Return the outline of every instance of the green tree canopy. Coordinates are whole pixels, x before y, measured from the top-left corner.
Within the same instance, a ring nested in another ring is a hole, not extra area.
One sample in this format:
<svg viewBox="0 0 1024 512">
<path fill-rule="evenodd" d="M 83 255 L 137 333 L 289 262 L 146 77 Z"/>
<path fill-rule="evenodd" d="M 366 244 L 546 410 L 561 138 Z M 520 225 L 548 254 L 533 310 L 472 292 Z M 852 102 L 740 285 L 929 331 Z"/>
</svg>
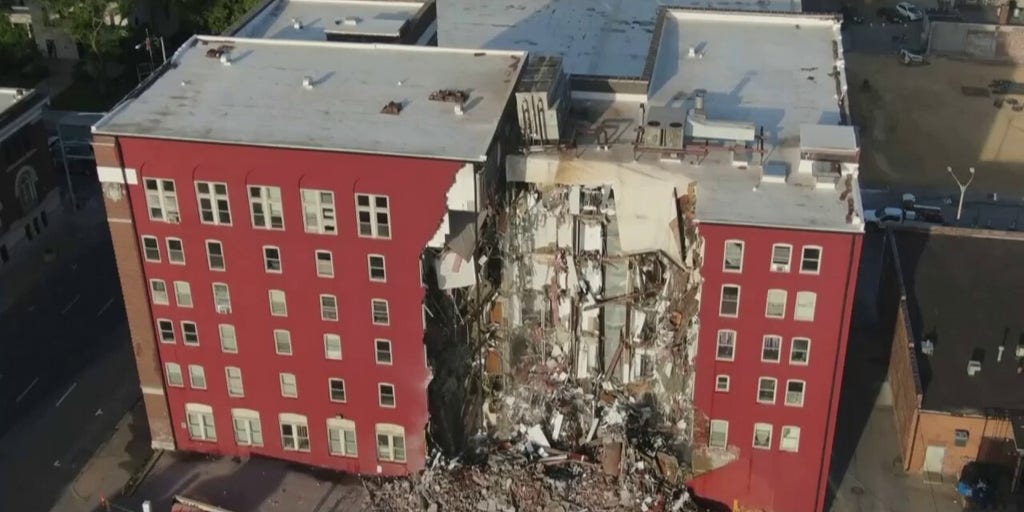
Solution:
<svg viewBox="0 0 1024 512">
<path fill-rule="evenodd" d="M 198 32 L 213 34 L 219 34 L 241 18 L 245 13 L 257 5 L 262 0 L 177 0 L 182 7 L 181 11 Z"/>
<path fill-rule="evenodd" d="M 55 22 L 73 38 L 83 44 L 90 51 L 88 56 L 96 65 L 97 83 L 102 92 L 105 88 L 107 77 L 107 63 L 120 49 L 120 44 L 127 34 L 126 17 L 130 16 L 133 5 L 133 0 L 44 0 L 51 14 L 56 16 Z"/>
<path fill-rule="evenodd" d="M 40 58 L 39 54 L 26 29 L 22 26 L 13 24 L 6 15 L 0 14 L 0 61 L 3 65 L 5 75 L 9 72 L 13 74 Z"/>
</svg>

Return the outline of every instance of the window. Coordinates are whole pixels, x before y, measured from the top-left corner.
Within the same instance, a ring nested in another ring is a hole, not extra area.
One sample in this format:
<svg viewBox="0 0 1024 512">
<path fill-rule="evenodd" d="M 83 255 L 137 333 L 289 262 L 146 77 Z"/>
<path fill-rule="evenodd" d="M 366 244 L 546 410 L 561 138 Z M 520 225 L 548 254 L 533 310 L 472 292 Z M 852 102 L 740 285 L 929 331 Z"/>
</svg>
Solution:
<svg viewBox="0 0 1024 512">
<path fill-rule="evenodd" d="M 767 291 L 766 317 L 771 318 L 784 318 L 785 314 L 787 297 L 787 293 L 785 290 L 777 289 L 771 289 Z"/>
<path fill-rule="evenodd" d="M 728 440 L 728 429 L 729 425 L 728 421 L 722 420 L 710 420 L 709 447 L 716 448 L 726 448 Z"/>
<path fill-rule="evenodd" d="M 718 330 L 717 343 L 716 359 L 721 360 L 730 361 L 734 360 L 737 331 L 729 330 Z"/>
<path fill-rule="evenodd" d="M 342 360 L 342 348 L 340 335 L 335 334 L 324 334 L 325 354 L 325 358 L 331 360 Z"/>
<path fill-rule="evenodd" d="M 368 255 L 369 278 L 371 281 L 384 282 L 386 281 L 385 257 L 381 255 Z"/>
<path fill-rule="evenodd" d="M 244 397 L 244 390 L 241 369 L 236 367 L 226 367 L 225 369 L 228 395 L 232 397 Z"/>
<path fill-rule="evenodd" d="M 226 267 L 224 254 L 222 244 L 217 241 L 212 241 L 208 240 L 206 243 L 209 267 L 212 270 L 224 271 Z"/>
<path fill-rule="evenodd" d="M 379 364 L 383 364 L 388 365 L 392 364 L 392 353 L 391 348 L 392 346 L 390 341 L 385 339 L 375 339 L 376 357 L 376 362 Z"/>
<path fill-rule="evenodd" d="M 398 425 L 390 424 L 377 424 L 375 429 L 377 441 L 377 450 L 378 460 L 382 461 L 399 462 L 405 462 L 406 458 L 404 428 Z"/>
<path fill-rule="evenodd" d="M 183 265 L 186 263 L 182 240 L 175 238 L 167 238 L 166 243 L 167 243 L 168 259 L 171 264 Z"/>
<path fill-rule="evenodd" d="M 334 271 L 332 255 L 331 251 L 319 250 L 315 252 L 316 260 L 317 277 L 334 277 Z"/>
<path fill-rule="evenodd" d="M 330 400 L 333 402 L 345 402 L 346 400 L 345 380 L 338 378 L 330 378 L 329 383 Z"/>
<path fill-rule="evenodd" d="M 189 437 L 193 440 L 204 441 L 216 441 L 216 431 L 215 427 L 212 407 L 203 404 L 187 403 L 186 406 L 187 424 L 189 433 Z"/>
<path fill-rule="evenodd" d="M 771 424 L 763 423 L 754 423 L 753 446 L 754 448 L 763 449 L 770 449 L 772 444 L 772 433 L 773 427 Z"/>
<path fill-rule="evenodd" d="M 970 434 L 968 430 L 960 429 L 955 429 L 954 436 L 954 442 L 956 447 L 966 447 L 970 437 Z"/>
<path fill-rule="evenodd" d="M 809 353 L 811 341 L 806 338 L 793 338 L 792 342 L 790 360 L 790 364 L 805 365 L 809 363 Z"/>
<path fill-rule="evenodd" d="M 322 294 L 320 298 L 321 319 L 327 321 L 338 321 L 338 305 L 336 296 L 332 295 Z"/>
<path fill-rule="evenodd" d="M 156 237 L 144 236 L 142 238 L 145 260 L 152 262 L 160 262 L 161 260 L 160 250 L 158 241 Z"/>
<path fill-rule="evenodd" d="M 332 455 L 353 457 L 357 457 L 357 448 L 355 424 L 352 420 L 337 418 L 328 418 L 327 424 L 329 443 L 329 453 Z"/>
<path fill-rule="evenodd" d="M 720 316 L 734 317 L 738 316 L 738 311 L 740 295 L 740 287 L 736 285 L 724 285 L 722 288 L 722 294 L 720 308 Z"/>
<path fill-rule="evenodd" d="M 758 390 L 757 401 L 758 403 L 775 404 L 777 380 L 775 378 L 761 377 L 758 384 Z"/>
<path fill-rule="evenodd" d="M 802 407 L 804 402 L 805 387 L 806 383 L 801 380 L 789 380 L 787 383 L 787 390 L 785 400 L 785 405 L 790 406 Z"/>
<path fill-rule="evenodd" d="M 742 241 L 734 240 L 729 240 L 725 242 L 724 266 L 722 270 L 729 272 L 737 272 L 741 271 L 743 258 L 744 244 Z"/>
<path fill-rule="evenodd" d="M 282 440 L 282 448 L 286 451 L 310 451 L 310 446 L 308 427 L 306 417 L 298 414 L 283 413 L 279 417 Z"/>
<path fill-rule="evenodd" d="M 178 307 L 189 308 L 193 307 L 193 302 L 189 283 L 185 281 L 175 281 L 174 284 L 176 302 Z"/>
<path fill-rule="evenodd" d="M 779 362 L 781 358 L 781 346 L 782 340 L 781 336 L 773 335 L 765 335 L 763 338 L 763 342 L 761 360 L 763 362 Z"/>
<path fill-rule="evenodd" d="M 236 444 L 242 446 L 263 446 L 263 438 L 259 412 L 254 410 L 244 409 L 232 409 L 232 416 L 235 434 Z"/>
<path fill-rule="evenodd" d="M 274 330 L 275 350 L 278 355 L 292 355 L 292 345 L 290 332 L 286 330 Z"/>
<path fill-rule="evenodd" d="M 269 273 L 282 273 L 282 268 L 280 250 L 279 248 L 271 246 L 265 246 L 263 249 L 264 255 L 265 271 Z"/>
<path fill-rule="evenodd" d="M 199 365 L 189 365 L 190 386 L 195 389 L 206 389 L 205 371 L 203 367 Z"/>
<path fill-rule="evenodd" d="M 783 426 L 781 429 L 780 444 L 779 449 L 782 451 L 793 452 L 797 452 L 799 448 L 801 427 L 793 426 Z"/>
<path fill-rule="evenodd" d="M 717 375 L 716 378 L 716 383 L 715 390 L 718 392 L 728 392 L 730 388 L 730 377 L 727 375 Z"/>
<path fill-rule="evenodd" d="M 199 345 L 199 340 L 197 326 L 194 322 L 186 321 L 182 321 L 181 325 L 183 336 L 183 342 L 187 345 Z"/>
<path fill-rule="evenodd" d="M 301 189 L 300 193 L 302 202 L 305 231 L 309 233 L 332 234 L 337 233 L 334 197 L 333 192 L 329 191 L 306 189 Z"/>
<path fill-rule="evenodd" d="M 281 290 L 270 290 L 269 293 L 270 308 L 272 316 L 287 316 L 287 308 L 285 292 Z"/>
<path fill-rule="evenodd" d="M 822 252 L 822 248 L 815 246 L 805 246 L 802 250 L 800 273 L 818 274 L 820 272 L 820 268 Z"/>
<path fill-rule="evenodd" d="M 776 272 L 790 272 L 790 267 L 791 256 L 792 250 L 792 246 L 787 244 L 774 244 L 772 250 L 772 254 L 771 271 Z"/>
<path fill-rule="evenodd" d="M 377 195 L 356 194 L 356 206 L 358 221 L 358 232 L 360 237 L 383 238 L 391 238 L 390 220 L 389 197 Z"/>
<path fill-rule="evenodd" d="M 145 179 L 146 199 L 150 219 L 173 223 L 180 223 L 180 218 L 174 182 L 173 180 L 159 179 Z"/>
<path fill-rule="evenodd" d="M 808 291 L 801 291 L 796 293 L 796 306 L 793 319 L 801 321 L 814 321 L 816 302 L 816 293 Z"/>
<path fill-rule="evenodd" d="M 161 319 L 157 321 L 160 341 L 164 343 L 175 343 L 175 336 L 173 322 L 165 319 Z"/>
<path fill-rule="evenodd" d="M 379 404 L 383 407 L 395 407 L 396 402 L 394 385 L 390 384 L 378 384 L 379 392 Z"/>
<path fill-rule="evenodd" d="M 165 363 L 165 369 L 166 377 L 168 385 L 174 387 L 183 387 L 184 385 L 181 366 L 176 363 Z"/>
<path fill-rule="evenodd" d="M 222 225 L 231 225 L 231 220 L 227 188 L 226 183 L 197 181 L 196 187 L 201 223 L 205 224 Z"/>
<path fill-rule="evenodd" d="M 388 301 L 381 299 L 372 299 L 372 320 L 374 324 L 381 325 L 389 325 L 389 310 Z"/>
<path fill-rule="evenodd" d="M 295 375 L 290 373 L 280 373 L 280 379 L 281 393 L 283 397 L 297 398 L 297 383 Z"/>
<path fill-rule="evenodd" d="M 229 324 L 220 324 L 218 328 L 221 346 L 222 351 L 226 353 L 237 353 L 238 349 L 236 333 L 234 326 Z"/>
<path fill-rule="evenodd" d="M 216 312 L 220 314 L 226 314 L 231 312 L 231 301 L 229 288 L 227 284 L 223 283 L 212 283 Z"/>
<path fill-rule="evenodd" d="M 269 186 L 249 186 L 249 199 L 252 222 L 254 228 L 272 229 L 279 230 L 284 229 L 283 212 L 283 206 L 280 188 Z"/>
<path fill-rule="evenodd" d="M 159 305 L 169 305 L 169 296 L 165 281 L 157 279 L 150 279 L 150 285 L 151 295 L 153 303 Z"/>
</svg>

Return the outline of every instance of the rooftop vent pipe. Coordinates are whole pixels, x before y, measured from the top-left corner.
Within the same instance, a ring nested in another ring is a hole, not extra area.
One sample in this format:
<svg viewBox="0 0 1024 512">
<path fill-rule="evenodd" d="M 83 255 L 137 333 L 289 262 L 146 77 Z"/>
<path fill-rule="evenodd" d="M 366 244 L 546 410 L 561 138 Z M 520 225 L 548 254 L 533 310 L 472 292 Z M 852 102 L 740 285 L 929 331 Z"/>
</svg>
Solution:
<svg viewBox="0 0 1024 512">
<path fill-rule="evenodd" d="M 296 18 L 292 18 L 292 25 L 295 30 L 300 30 L 304 27 L 303 26 L 302 22 L 298 19 Z"/>
<path fill-rule="evenodd" d="M 358 17 L 351 16 L 349 17 L 344 18 L 343 23 L 344 25 L 351 26 L 355 26 L 359 24 L 360 20 Z"/>
<path fill-rule="evenodd" d="M 691 58 L 696 58 L 697 54 L 696 52 L 696 48 L 692 46 L 691 45 L 688 49 L 688 57 Z"/>
<path fill-rule="evenodd" d="M 230 66 L 231 62 L 229 56 L 230 55 L 226 52 L 221 53 L 219 60 L 225 66 Z"/>
<path fill-rule="evenodd" d="M 313 81 L 311 76 L 304 76 L 302 80 L 302 84 L 303 88 L 309 90 L 313 89 L 314 86 Z"/>
<path fill-rule="evenodd" d="M 697 114 L 705 114 L 705 90 L 698 90 L 694 92 L 694 109 Z"/>
</svg>

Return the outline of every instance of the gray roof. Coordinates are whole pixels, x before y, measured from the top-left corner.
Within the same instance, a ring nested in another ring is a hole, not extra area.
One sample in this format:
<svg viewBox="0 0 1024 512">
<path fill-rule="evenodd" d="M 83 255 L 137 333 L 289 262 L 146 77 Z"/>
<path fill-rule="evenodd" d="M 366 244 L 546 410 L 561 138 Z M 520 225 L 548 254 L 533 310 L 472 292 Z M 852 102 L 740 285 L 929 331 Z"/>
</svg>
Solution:
<svg viewBox="0 0 1024 512">
<path fill-rule="evenodd" d="M 523 52 L 461 50 L 411 46 L 196 36 L 177 51 L 161 76 L 142 86 L 94 126 L 94 133 L 186 140 L 397 155 L 465 161 L 483 161 L 526 58 Z M 471 91 L 462 116 L 455 113 L 453 104 L 428 100 L 428 96 L 438 89 L 459 89 Z M 404 104 L 400 115 L 381 114 L 382 107 L 392 101 Z M 230 46 L 227 65 L 209 53 Z M 312 88 L 303 87 L 304 77 L 311 77 Z"/>
<path fill-rule="evenodd" d="M 10 88 L 0 87 L 0 114 L 12 108 L 22 100 L 29 97 L 33 91 L 32 89 Z"/>
<path fill-rule="evenodd" d="M 325 32 L 336 31 L 347 34 L 398 36 L 402 26 L 415 16 L 423 6 L 424 2 L 409 1 L 361 0 L 275 0 L 234 33 L 237 37 L 325 41 Z"/>
<path fill-rule="evenodd" d="M 533 54 L 563 56 L 565 69 L 570 73 L 609 76 L 639 76 L 643 71 L 655 26 L 659 5 L 734 10 L 799 12 L 801 8 L 801 0 L 607 0 L 600 2 L 588 0 L 437 0 L 438 46 L 527 50 Z"/>
</svg>

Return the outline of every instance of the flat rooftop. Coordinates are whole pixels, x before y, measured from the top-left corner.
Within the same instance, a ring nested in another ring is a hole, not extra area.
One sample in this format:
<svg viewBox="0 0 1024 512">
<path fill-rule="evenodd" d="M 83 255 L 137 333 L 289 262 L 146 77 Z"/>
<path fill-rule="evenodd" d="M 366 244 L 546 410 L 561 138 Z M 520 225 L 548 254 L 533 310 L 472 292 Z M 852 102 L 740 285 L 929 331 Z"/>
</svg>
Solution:
<svg viewBox="0 0 1024 512">
<path fill-rule="evenodd" d="M 11 109 L 18 103 L 27 98 L 33 93 L 33 89 L 11 88 L 0 87 L 0 115 Z"/>
<path fill-rule="evenodd" d="M 633 77 L 640 76 L 644 69 L 660 6 L 671 6 L 731 10 L 801 12 L 800 0 L 608 0 L 600 2 L 585 0 L 514 0 L 500 1 L 460 0 L 437 0 L 438 46 L 477 48 L 516 49 L 528 51 L 532 54 L 562 56 L 566 71 L 576 74 Z"/>
<path fill-rule="evenodd" d="M 917 345 L 917 356 L 923 387 L 922 409 L 948 412 L 983 413 L 988 409 L 1024 410 L 1024 375 L 1017 373 L 1017 347 L 1024 343 L 1024 325 L 1021 321 L 1020 297 L 1024 287 L 1024 240 L 986 238 L 900 231 L 895 233 L 897 249 L 908 300 L 911 324 Z M 931 356 L 920 353 L 921 341 L 926 339 L 933 341 L 934 352 Z M 967 368 L 972 357 L 980 360 L 981 370 L 973 376 L 968 375 Z M 1000 362 L 999 345 L 1005 346 Z"/>
<path fill-rule="evenodd" d="M 464 161 L 483 161 L 526 58 L 524 53 L 512 51 L 477 51 L 414 46 L 194 36 L 174 54 L 164 73 L 137 89 L 94 126 L 93 133 L 193 141 L 394 155 Z M 453 103 L 428 100 L 431 93 L 441 89 L 470 90 L 463 114 L 456 114 Z M 402 104 L 401 112 L 394 115 L 381 112 L 390 101 Z M 215 55 L 223 49 L 227 65 Z M 304 77 L 310 78 L 309 88 L 304 85 Z"/>
<path fill-rule="evenodd" d="M 349 35 L 372 36 L 399 36 L 401 28 L 416 16 L 425 3 L 412 1 L 360 0 L 274 0 L 233 34 L 238 37 L 319 41 L 325 41 L 327 32 L 337 32 Z"/>
</svg>

